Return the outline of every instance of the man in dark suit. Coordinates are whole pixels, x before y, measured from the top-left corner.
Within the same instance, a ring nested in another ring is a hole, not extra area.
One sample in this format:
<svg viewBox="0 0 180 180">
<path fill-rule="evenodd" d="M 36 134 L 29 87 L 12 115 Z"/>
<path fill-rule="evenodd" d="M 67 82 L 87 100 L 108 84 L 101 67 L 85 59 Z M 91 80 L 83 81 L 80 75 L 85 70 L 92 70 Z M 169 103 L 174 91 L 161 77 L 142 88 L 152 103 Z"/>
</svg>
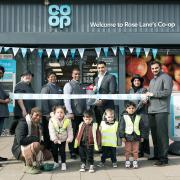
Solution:
<svg viewBox="0 0 180 180">
<path fill-rule="evenodd" d="M 97 65 L 98 75 L 95 79 L 95 85 L 93 90 L 98 94 L 114 94 L 116 93 L 117 85 L 115 76 L 111 74 L 107 71 L 106 64 L 104 61 L 99 61 Z M 104 114 L 105 109 L 109 108 L 114 109 L 114 101 L 112 100 L 108 100 L 98 99 L 100 100 L 96 100 L 94 108 L 96 119 L 97 123 L 100 124 L 102 118 L 103 112 Z"/>
</svg>

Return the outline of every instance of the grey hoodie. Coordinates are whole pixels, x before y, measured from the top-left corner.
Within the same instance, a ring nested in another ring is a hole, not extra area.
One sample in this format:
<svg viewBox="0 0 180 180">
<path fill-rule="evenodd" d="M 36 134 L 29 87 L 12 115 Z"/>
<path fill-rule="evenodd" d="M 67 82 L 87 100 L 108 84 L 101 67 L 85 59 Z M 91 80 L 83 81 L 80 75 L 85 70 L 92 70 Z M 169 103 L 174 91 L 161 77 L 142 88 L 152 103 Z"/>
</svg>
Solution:
<svg viewBox="0 0 180 180">
<path fill-rule="evenodd" d="M 157 75 L 159 76 L 154 77 L 150 82 L 149 88 L 149 92 L 153 93 L 153 95 L 149 100 L 148 113 L 152 114 L 155 113 L 169 112 L 170 106 L 170 99 L 172 91 L 172 84 L 173 86 L 172 78 L 168 75 L 162 72 L 161 72 Z"/>
</svg>

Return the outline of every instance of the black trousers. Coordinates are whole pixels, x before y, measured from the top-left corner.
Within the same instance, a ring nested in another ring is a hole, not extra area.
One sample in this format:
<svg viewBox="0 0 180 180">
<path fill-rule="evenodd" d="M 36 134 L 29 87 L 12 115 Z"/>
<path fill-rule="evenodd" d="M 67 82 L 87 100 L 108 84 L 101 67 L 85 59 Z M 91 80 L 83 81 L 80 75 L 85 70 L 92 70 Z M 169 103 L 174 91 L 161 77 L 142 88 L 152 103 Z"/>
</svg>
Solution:
<svg viewBox="0 0 180 180">
<path fill-rule="evenodd" d="M 47 149 L 50 150 L 52 149 L 52 141 L 50 141 L 49 129 L 48 126 L 49 122 L 49 118 L 45 116 L 42 116 L 42 128 L 43 132 L 44 144 Z"/>
<path fill-rule="evenodd" d="M 10 125 L 10 134 L 13 135 L 15 134 L 15 131 L 19 121 L 20 121 L 20 119 L 24 118 L 20 116 L 14 116 L 14 118 Z"/>
<path fill-rule="evenodd" d="M 74 137 L 72 142 L 68 144 L 69 149 L 70 153 L 70 154 L 74 154 L 74 153 L 78 154 L 78 150 L 74 148 L 74 142 L 78 132 L 79 125 L 83 120 L 83 116 L 75 116 L 74 120 L 71 120 L 73 131 L 73 135 Z"/>
<path fill-rule="evenodd" d="M 82 163 L 86 164 L 87 161 L 89 164 L 89 165 L 93 165 L 94 163 L 94 146 L 93 145 L 89 146 L 84 145 L 80 145 L 79 148 L 79 153 L 81 160 Z"/>
<path fill-rule="evenodd" d="M 96 121 L 98 124 L 99 126 L 102 120 L 103 114 L 105 110 L 106 109 L 100 106 L 94 106 L 94 109 Z"/>
<path fill-rule="evenodd" d="M 149 114 L 150 127 L 151 129 L 152 136 L 154 148 L 154 156 L 158 158 L 162 161 L 168 161 L 168 154 L 169 144 L 168 127 L 168 113 L 164 112 L 166 113 L 163 113 Z"/>
<path fill-rule="evenodd" d="M 101 162 L 104 163 L 105 163 L 106 159 L 110 157 L 112 162 L 112 163 L 116 163 L 117 162 L 116 153 L 116 147 L 114 147 L 102 146 L 102 151 Z"/>
<path fill-rule="evenodd" d="M 66 154 L 65 150 L 66 144 L 66 140 L 65 142 L 61 142 L 61 144 L 56 144 L 52 143 L 52 151 L 54 162 L 58 163 L 58 159 L 59 161 L 58 157 L 60 154 L 61 159 L 61 163 L 65 163 L 66 161 Z"/>
</svg>

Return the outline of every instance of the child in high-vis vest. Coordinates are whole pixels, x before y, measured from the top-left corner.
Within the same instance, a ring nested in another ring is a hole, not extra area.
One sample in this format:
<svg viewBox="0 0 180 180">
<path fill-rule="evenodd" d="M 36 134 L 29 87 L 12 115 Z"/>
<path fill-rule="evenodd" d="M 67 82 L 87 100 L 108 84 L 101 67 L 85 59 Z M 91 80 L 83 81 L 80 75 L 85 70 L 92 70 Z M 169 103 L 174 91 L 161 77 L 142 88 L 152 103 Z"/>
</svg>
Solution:
<svg viewBox="0 0 180 180">
<path fill-rule="evenodd" d="M 79 145 L 79 153 L 81 160 L 82 163 L 80 168 L 80 172 L 85 172 L 86 168 L 86 164 L 88 161 L 89 167 L 89 172 L 92 173 L 94 172 L 94 150 L 98 151 L 99 150 L 98 146 L 100 143 L 100 135 L 97 123 L 93 122 L 93 112 L 90 110 L 88 110 L 83 113 L 83 121 L 79 126 L 79 128 L 77 136 L 75 140 L 75 144 L 74 146 L 76 149 Z"/>
<path fill-rule="evenodd" d="M 126 160 L 125 165 L 126 168 L 130 168 L 131 166 L 130 157 L 132 153 L 133 155 L 133 168 L 138 168 L 138 161 L 139 143 L 140 141 L 143 142 L 145 135 L 145 131 L 142 119 L 140 115 L 136 114 L 136 105 L 134 102 L 130 101 L 129 100 L 126 104 L 126 112 L 124 113 L 120 122 L 120 129 L 119 131 L 120 137 L 125 144 L 125 156 Z"/>
<path fill-rule="evenodd" d="M 73 132 L 71 122 L 71 120 L 65 117 L 65 111 L 63 107 L 62 106 L 58 106 L 54 108 L 54 113 L 51 114 L 51 117 L 49 123 L 49 130 L 50 138 L 53 143 L 52 144 L 52 152 L 54 160 L 54 169 L 58 168 L 59 167 L 59 163 L 58 159 L 59 153 L 61 157 L 61 170 L 65 171 L 66 169 L 66 155 L 65 151 L 66 143 L 72 142 L 73 138 Z"/>
<path fill-rule="evenodd" d="M 106 109 L 104 113 L 103 118 L 102 120 L 99 128 L 101 133 L 101 138 L 102 152 L 101 161 L 98 165 L 99 167 L 103 167 L 106 160 L 109 156 L 111 159 L 113 168 L 117 168 L 117 164 L 116 151 L 117 143 L 118 133 L 117 135 L 118 129 L 118 120 L 117 122 L 115 118 L 115 114 L 114 110 L 110 109 Z"/>
</svg>

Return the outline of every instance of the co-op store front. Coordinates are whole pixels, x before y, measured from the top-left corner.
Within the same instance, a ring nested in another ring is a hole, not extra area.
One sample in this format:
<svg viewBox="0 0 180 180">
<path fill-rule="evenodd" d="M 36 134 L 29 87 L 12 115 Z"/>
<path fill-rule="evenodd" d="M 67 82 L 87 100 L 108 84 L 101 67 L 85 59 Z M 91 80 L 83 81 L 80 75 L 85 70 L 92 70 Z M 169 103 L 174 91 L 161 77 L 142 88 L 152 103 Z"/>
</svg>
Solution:
<svg viewBox="0 0 180 180">
<path fill-rule="evenodd" d="M 47 71 L 51 70 L 55 71 L 58 77 L 59 86 L 63 87 L 65 83 L 71 79 L 70 72 L 74 66 L 78 66 L 81 70 L 81 80 L 83 84 L 87 86 L 93 83 L 93 78 L 97 75 L 96 67 L 97 61 L 102 60 L 106 61 L 108 66 L 108 70 L 117 77 L 118 85 L 117 93 L 126 93 L 130 86 L 130 80 L 133 74 L 139 74 L 144 77 L 146 87 L 152 77 L 148 64 L 152 60 L 157 59 L 161 61 L 163 65 L 163 70 L 172 76 L 174 83 L 173 90 L 180 91 L 180 49 L 179 45 L 180 39 L 180 3 L 177 1 L 128 1 L 118 0 L 120 1 L 111 0 L 103 1 L 99 0 L 95 1 L 49 1 L 49 5 L 45 5 L 48 1 L 21 1 L 5 0 L 0 2 L 1 23 L 0 30 L 0 46 L 3 47 L 0 54 L 13 54 L 16 64 L 16 82 L 20 81 L 20 76 L 21 72 L 27 69 L 31 70 L 34 74 L 33 87 L 36 93 L 39 93 L 44 83 L 46 83 L 46 75 Z M 118 103 L 122 108 L 122 102 L 119 101 Z M 0 58 L 7 58 L 7 55 Z"/>
</svg>

